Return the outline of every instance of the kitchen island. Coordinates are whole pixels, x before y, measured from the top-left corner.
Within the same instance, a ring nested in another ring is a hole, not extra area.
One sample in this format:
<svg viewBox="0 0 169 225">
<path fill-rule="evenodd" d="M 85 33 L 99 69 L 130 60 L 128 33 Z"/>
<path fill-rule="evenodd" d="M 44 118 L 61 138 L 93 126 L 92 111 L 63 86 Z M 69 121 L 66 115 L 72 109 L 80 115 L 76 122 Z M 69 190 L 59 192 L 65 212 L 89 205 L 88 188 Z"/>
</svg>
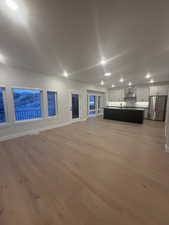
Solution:
<svg viewBox="0 0 169 225">
<path fill-rule="evenodd" d="M 144 121 L 144 109 L 142 108 L 136 108 L 118 107 L 105 107 L 104 110 L 104 119 L 116 120 L 120 121 L 136 123 L 142 124 Z"/>
</svg>

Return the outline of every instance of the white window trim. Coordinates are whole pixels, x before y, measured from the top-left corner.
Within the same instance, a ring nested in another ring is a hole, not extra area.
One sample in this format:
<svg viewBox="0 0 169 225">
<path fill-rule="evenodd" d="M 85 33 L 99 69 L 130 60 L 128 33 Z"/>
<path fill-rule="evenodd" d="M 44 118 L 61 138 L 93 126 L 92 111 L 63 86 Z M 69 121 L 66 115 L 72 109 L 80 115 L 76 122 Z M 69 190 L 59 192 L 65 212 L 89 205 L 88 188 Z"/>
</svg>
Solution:
<svg viewBox="0 0 169 225">
<path fill-rule="evenodd" d="M 31 122 L 40 121 L 44 119 L 43 117 L 39 118 L 31 119 L 16 121 L 15 119 L 14 124 L 28 123 Z"/>
<path fill-rule="evenodd" d="M 3 88 L 4 90 L 4 105 L 6 121 L 2 123 L 0 123 L 0 127 L 9 127 L 12 125 L 18 124 L 31 123 L 48 119 L 58 119 L 59 117 L 59 99 L 58 101 L 60 94 L 59 96 L 59 91 L 55 89 L 37 88 L 21 86 L 14 86 L 4 85 L 0 85 L 0 88 Z M 41 103 L 42 117 L 28 120 L 23 120 L 17 121 L 15 117 L 15 107 L 13 95 L 13 89 L 16 89 L 37 90 L 41 91 Z M 57 112 L 56 116 L 54 116 L 48 117 L 48 106 L 47 99 L 45 99 L 47 96 L 47 91 L 49 91 L 56 92 L 57 96 L 56 101 L 56 108 Z M 12 117 L 10 116 L 9 118 L 9 113 L 11 109 L 12 107 Z M 7 92 L 10 92 L 10 99 L 9 101 L 9 97 L 7 97 Z M 47 115 L 46 113 L 47 111 Z"/>
<path fill-rule="evenodd" d="M 31 122 L 40 121 L 44 119 L 45 119 L 44 110 L 44 90 L 43 88 L 39 88 L 25 87 L 12 86 L 10 89 L 11 89 L 12 99 L 12 106 L 14 110 L 13 119 L 13 123 L 16 124 L 27 123 Z M 16 119 L 15 106 L 13 93 L 13 89 L 18 89 L 33 90 L 39 90 L 41 93 L 41 110 L 42 116 L 39 118 L 32 119 L 22 120 L 17 121 Z"/>
</svg>

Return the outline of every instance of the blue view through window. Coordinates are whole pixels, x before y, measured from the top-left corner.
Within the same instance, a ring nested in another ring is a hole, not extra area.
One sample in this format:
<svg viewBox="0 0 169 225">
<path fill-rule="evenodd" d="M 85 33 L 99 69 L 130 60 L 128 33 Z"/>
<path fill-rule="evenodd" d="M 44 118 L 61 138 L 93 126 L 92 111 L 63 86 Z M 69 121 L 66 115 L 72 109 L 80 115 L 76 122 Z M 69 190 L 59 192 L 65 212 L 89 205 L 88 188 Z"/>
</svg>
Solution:
<svg viewBox="0 0 169 225">
<path fill-rule="evenodd" d="M 96 113 L 96 111 L 91 111 L 90 110 L 89 115 L 95 115 Z"/>
<path fill-rule="evenodd" d="M 91 95 L 90 97 L 89 95 L 89 110 L 88 114 L 91 115 L 97 114 L 96 113 L 96 96 L 95 95 Z"/>
<path fill-rule="evenodd" d="M 0 123 L 2 123 L 6 121 L 5 114 L 4 101 L 3 97 L 3 93 L 4 89 L 2 88 L 0 88 Z"/>
<path fill-rule="evenodd" d="M 96 108 L 96 96 L 90 96 L 89 99 L 89 109 L 91 110 L 95 110 Z"/>
<path fill-rule="evenodd" d="M 42 117 L 41 102 L 41 91 L 39 90 L 21 89 L 14 88 L 13 91 L 14 102 L 15 110 L 15 117 L 17 121 L 34 119 Z"/>
<path fill-rule="evenodd" d="M 48 104 L 48 116 L 56 116 L 56 92 L 49 91 L 47 92 Z"/>
</svg>

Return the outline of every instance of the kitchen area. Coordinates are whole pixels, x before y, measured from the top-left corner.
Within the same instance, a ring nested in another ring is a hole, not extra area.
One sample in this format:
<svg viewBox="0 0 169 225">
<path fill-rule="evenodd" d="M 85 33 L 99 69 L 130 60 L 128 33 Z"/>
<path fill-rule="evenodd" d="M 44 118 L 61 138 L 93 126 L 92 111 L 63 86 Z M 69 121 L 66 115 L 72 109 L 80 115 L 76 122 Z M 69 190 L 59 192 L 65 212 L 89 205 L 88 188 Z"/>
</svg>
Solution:
<svg viewBox="0 0 169 225">
<path fill-rule="evenodd" d="M 108 98 L 107 105 L 104 109 L 104 119 L 109 119 L 121 121 L 131 122 L 143 124 L 145 119 L 159 121 L 165 121 L 167 104 L 168 93 L 169 89 L 169 85 L 163 85 L 153 86 L 155 85 L 150 86 L 132 86 L 128 87 L 118 88 L 109 89 L 108 94 Z"/>
</svg>

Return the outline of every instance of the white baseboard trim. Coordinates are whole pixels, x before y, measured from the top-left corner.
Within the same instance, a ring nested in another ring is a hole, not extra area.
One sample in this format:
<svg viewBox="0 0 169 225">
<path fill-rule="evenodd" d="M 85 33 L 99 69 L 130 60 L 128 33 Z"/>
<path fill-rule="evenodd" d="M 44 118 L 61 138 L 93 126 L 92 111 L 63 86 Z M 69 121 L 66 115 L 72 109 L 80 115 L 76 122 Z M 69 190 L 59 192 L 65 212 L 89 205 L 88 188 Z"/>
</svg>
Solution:
<svg viewBox="0 0 169 225">
<path fill-rule="evenodd" d="M 87 118 L 83 118 L 85 119 L 81 119 L 80 121 L 77 122 L 82 122 L 87 121 Z"/>
<path fill-rule="evenodd" d="M 165 147 L 165 151 L 169 153 L 169 147 L 166 143 Z"/>
<path fill-rule="evenodd" d="M 96 117 L 103 116 L 103 114 L 97 114 L 93 115 L 88 115 L 87 119 L 88 118 L 91 118 Z"/>
<path fill-rule="evenodd" d="M 38 134 L 38 131 L 32 130 L 33 131 L 30 130 L 28 131 L 26 131 L 21 133 L 21 132 L 13 134 L 6 136 L 4 136 L 0 137 L 0 142 L 6 141 L 12 139 L 13 139 L 24 136 L 29 135 L 33 135 Z"/>
<path fill-rule="evenodd" d="M 72 120 L 72 123 L 82 122 L 88 120 L 85 118 L 81 119 L 76 119 Z"/>
<path fill-rule="evenodd" d="M 20 132 L 6 136 L 0 137 L 0 142 L 8 140 L 13 139 L 20 137 L 22 137 L 28 135 L 37 135 L 41 132 L 43 131 L 52 129 L 66 126 L 72 124 L 72 122 L 70 121 L 68 122 L 57 124 L 50 126 L 45 127 L 36 129 L 37 130 L 30 130 L 22 132 Z M 84 121 L 86 120 L 81 120 Z"/>
</svg>

